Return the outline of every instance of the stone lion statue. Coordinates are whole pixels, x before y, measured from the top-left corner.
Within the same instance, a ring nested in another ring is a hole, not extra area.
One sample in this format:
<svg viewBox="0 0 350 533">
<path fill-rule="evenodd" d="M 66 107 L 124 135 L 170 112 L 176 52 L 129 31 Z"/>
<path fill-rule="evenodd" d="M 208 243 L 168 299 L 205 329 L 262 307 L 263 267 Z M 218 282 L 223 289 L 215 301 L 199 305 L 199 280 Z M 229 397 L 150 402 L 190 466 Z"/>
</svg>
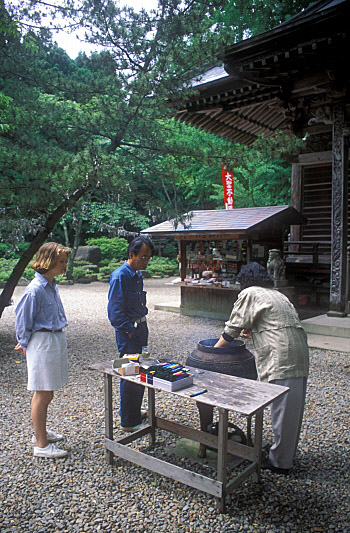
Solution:
<svg viewBox="0 0 350 533">
<path fill-rule="evenodd" d="M 285 266 L 282 257 L 281 251 L 277 249 L 270 249 L 267 264 L 267 269 L 268 273 L 274 281 L 275 288 L 278 284 L 278 282 L 284 283 L 286 278 L 285 277 Z"/>
</svg>

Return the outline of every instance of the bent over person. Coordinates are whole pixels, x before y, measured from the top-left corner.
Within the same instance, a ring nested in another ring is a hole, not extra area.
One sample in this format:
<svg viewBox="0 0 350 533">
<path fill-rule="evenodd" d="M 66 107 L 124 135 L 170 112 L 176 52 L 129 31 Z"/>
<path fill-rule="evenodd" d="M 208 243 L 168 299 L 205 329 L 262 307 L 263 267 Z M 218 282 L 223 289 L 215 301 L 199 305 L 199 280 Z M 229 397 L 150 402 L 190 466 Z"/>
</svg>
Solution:
<svg viewBox="0 0 350 533">
<path fill-rule="evenodd" d="M 269 459 L 262 462 L 262 468 L 278 473 L 287 475 L 292 465 L 299 439 L 305 402 L 307 379 L 309 368 L 309 353 L 306 334 L 294 307 L 287 297 L 272 287 L 273 283 L 265 268 L 254 262 L 243 267 L 237 278 L 242 289 L 234 305 L 230 318 L 225 324 L 224 332 L 215 346 L 224 346 L 240 335 L 242 330 L 249 330 L 252 338 L 259 380 L 289 387 L 289 392 L 273 402 L 271 406 L 271 420 L 275 443 L 269 448 Z"/>
<path fill-rule="evenodd" d="M 50 242 L 43 245 L 39 250 L 31 266 L 36 272 L 35 277 L 26 288 L 15 310 L 16 314 L 16 332 L 18 343 L 14 349 L 22 352 L 26 357 L 28 373 L 28 390 L 34 391 L 31 403 L 31 411 L 34 433 L 32 439 L 35 457 L 54 458 L 67 456 L 67 451 L 57 447 L 54 443 L 63 439 L 62 435 L 46 428 L 47 413 L 48 407 L 54 397 L 54 391 L 63 387 L 68 381 L 68 362 L 66 337 L 63 330 L 68 324 L 54 277 L 65 273 L 71 250 L 54 242 Z"/>
<path fill-rule="evenodd" d="M 108 318 L 115 329 L 116 341 L 120 357 L 126 354 L 141 353 L 142 347 L 148 344 L 148 330 L 146 318 L 148 311 L 146 304 L 146 293 L 143 289 L 143 279 L 141 270 L 145 269 L 153 254 L 154 246 L 151 240 L 144 236 L 138 236 L 128 246 L 128 258 L 123 265 L 113 272 L 110 279 L 110 288 L 108 296 Z M 125 431 L 135 431 L 142 422 L 141 408 L 144 390 L 144 386 L 120 379 L 120 407 L 121 429 Z"/>
</svg>

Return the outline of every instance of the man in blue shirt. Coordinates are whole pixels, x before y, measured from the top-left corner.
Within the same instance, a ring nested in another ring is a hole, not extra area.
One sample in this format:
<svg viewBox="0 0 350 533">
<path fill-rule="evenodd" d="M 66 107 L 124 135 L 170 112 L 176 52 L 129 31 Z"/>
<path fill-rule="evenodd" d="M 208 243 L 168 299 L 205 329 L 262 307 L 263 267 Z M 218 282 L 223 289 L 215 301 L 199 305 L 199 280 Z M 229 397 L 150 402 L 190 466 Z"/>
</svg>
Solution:
<svg viewBox="0 0 350 533">
<path fill-rule="evenodd" d="M 128 260 L 120 267 L 112 273 L 110 280 L 110 288 L 108 296 L 108 317 L 115 330 L 117 347 L 121 358 L 124 354 L 141 353 L 142 347 L 148 344 L 148 329 L 146 319 L 148 312 L 146 305 L 146 293 L 143 289 L 143 279 L 140 270 L 145 269 L 153 254 L 154 246 L 151 240 L 144 236 L 138 236 L 130 244 L 128 250 Z M 121 400 L 120 413 L 122 431 L 134 431 L 142 422 L 141 407 L 144 390 L 144 386 L 120 379 L 120 396 Z"/>
</svg>

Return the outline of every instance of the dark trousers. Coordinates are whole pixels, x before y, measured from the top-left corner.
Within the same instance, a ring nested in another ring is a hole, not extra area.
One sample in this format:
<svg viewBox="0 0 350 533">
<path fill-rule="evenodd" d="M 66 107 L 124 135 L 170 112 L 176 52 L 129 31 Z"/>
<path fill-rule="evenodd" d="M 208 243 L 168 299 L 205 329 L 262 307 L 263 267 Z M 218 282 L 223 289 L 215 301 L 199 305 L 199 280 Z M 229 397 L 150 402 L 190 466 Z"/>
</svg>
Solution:
<svg viewBox="0 0 350 533">
<path fill-rule="evenodd" d="M 121 425 L 124 427 L 132 427 L 141 424 L 141 408 L 144 391 L 144 387 L 125 380 L 121 378 L 120 383 L 120 411 Z M 148 328 L 146 322 L 141 322 L 137 327 L 131 339 L 129 339 L 128 335 L 123 331 L 115 329 L 116 335 L 116 341 L 121 358 L 125 354 L 141 353 L 142 347 L 147 345 L 148 339 Z"/>
</svg>

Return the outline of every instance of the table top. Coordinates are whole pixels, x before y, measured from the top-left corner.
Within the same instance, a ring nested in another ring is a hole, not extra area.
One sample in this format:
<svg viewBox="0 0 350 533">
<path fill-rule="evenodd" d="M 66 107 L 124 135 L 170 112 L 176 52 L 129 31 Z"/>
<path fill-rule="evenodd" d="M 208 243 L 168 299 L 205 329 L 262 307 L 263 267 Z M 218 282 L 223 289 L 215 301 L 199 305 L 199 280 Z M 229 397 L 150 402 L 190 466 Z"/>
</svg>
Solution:
<svg viewBox="0 0 350 533">
<path fill-rule="evenodd" d="M 265 407 L 271 403 L 277 398 L 288 392 L 289 388 L 277 385 L 228 375 L 190 367 L 187 367 L 194 376 L 194 384 L 177 391 L 166 391 L 162 388 L 146 383 L 140 381 L 140 375 L 130 376 L 125 376 L 122 378 L 135 383 L 139 383 L 144 386 L 186 398 L 187 399 L 226 409 L 248 416 L 255 414 L 258 410 Z M 90 369 L 98 371 L 102 373 L 121 378 L 119 374 L 113 370 L 113 361 L 106 361 L 89 365 Z M 207 392 L 191 398 L 190 395 L 202 389 L 207 389 Z"/>
</svg>

